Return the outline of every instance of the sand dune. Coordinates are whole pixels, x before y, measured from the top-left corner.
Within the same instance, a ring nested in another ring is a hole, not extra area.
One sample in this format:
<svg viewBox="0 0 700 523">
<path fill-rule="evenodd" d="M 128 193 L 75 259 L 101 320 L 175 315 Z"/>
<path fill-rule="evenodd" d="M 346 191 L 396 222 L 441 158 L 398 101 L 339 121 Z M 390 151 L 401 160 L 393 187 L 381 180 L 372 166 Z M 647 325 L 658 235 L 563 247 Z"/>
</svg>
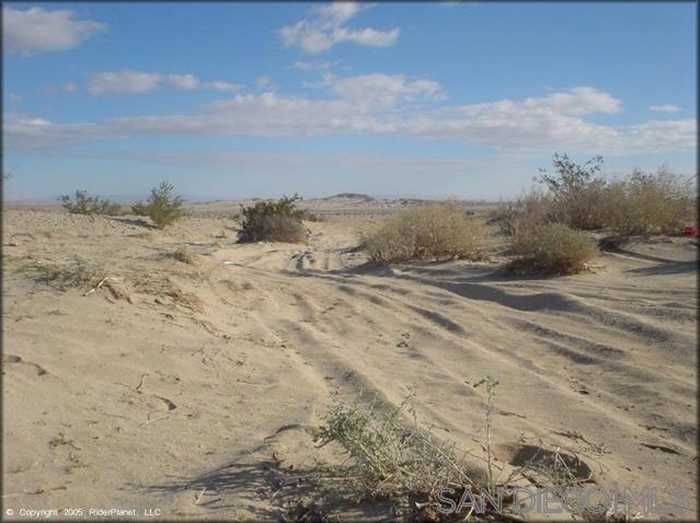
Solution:
<svg viewBox="0 0 700 523">
<path fill-rule="evenodd" d="M 684 492 L 688 503 L 664 507 L 662 518 L 696 518 L 696 357 L 697 331 L 696 244 L 685 238 L 662 238 L 623 246 L 598 258 L 596 272 L 561 278 L 509 277 L 500 270 L 504 259 L 495 252 L 490 261 L 403 265 L 387 268 L 369 266 L 358 248 L 358 231 L 368 218 L 338 219 L 310 224 L 310 244 L 235 244 L 229 219 L 213 217 L 188 218 L 165 232 L 151 231 L 134 219 L 69 216 L 53 211 L 9 210 L 4 213 L 3 327 L 4 463 L 5 506 L 42 508 L 99 507 L 162 511 L 165 516 L 275 520 L 303 483 L 285 484 L 290 464 L 300 471 L 314 467 L 316 460 L 335 459 L 332 450 L 316 451 L 305 428 L 319 423 L 332 396 L 350 399 L 375 396 L 397 404 L 413 389 L 418 415 L 442 435 L 482 455 L 484 391 L 470 386 L 489 373 L 499 380 L 494 438 L 500 466 L 506 468 L 531 446 L 571 449 L 581 456 L 599 484 L 657 489 L 659 499 L 668 501 Z M 57 291 L 20 270 L 30 261 L 65 261 L 76 254 L 102 265 L 106 284 L 86 296 L 83 290 Z M 387 506 L 334 507 L 347 518 L 387 518 Z M 198 256 L 191 266 L 167 255 L 186 244 Z"/>
</svg>

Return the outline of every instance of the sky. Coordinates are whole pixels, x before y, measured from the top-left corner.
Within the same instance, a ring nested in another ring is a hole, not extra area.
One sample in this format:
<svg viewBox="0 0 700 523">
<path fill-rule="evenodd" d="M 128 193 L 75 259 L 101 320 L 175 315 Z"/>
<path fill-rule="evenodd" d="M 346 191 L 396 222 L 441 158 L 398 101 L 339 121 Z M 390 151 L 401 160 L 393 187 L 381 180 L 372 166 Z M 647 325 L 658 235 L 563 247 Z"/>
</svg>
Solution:
<svg viewBox="0 0 700 523">
<path fill-rule="evenodd" d="M 190 198 L 213 199 L 279 196 L 296 191 L 308 198 L 349 191 L 379 195 L 495 199 L 516 196 L 530 187 L 538 169 L 549 167 L 554 153 L 565 153 L 578 162 L 602 154 L 607 177 L 621 176 L 635 168 L 654 170 L 662 165 L 688 177 L 697 173 L 697 26 L 696 3 L 507 3 L 503 2 L 335 3 L 32 3 L 4 2 L 2 10 L 3 48 L 3 169 L 12 176 L 4 185 L 5 200 L 51 199 L 79 188 L 101 195 L 143 195 L 165 178 Z"/>
</svg>

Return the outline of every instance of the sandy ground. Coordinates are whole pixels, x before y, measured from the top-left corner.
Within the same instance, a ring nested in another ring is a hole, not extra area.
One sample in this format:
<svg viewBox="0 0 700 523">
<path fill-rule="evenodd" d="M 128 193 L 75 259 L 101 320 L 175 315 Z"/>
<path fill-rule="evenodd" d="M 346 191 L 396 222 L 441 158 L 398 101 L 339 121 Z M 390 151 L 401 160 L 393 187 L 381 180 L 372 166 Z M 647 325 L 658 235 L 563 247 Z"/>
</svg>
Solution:
<svg viewBox="0 0 700 523">
<path fill-rule="evenodd" d="M 195 215 L 165 231 L 152 230 L 133 217 L 112 218 L 69 216 L 56 209 L 8 209 L 3 214 L 3 504 L 6 509 L 108 509 L 136 510 L 136 518 L 158 511 L 167 518 L 278 519 L 318 461 L 336 459 L 333 449 L 316 450 L 306 428 L 319 425 L 334 393 L 347 400 L 374 395 L 397 404 L 412 390 L 419 417 L 438 433 L 483 456 L 485 391 L 470 386 L 488 374 L 498 379 L 493 435 L 499 467 L 505 470 L 530 446 L 574 450 L 592 470 L 596 483 L 636 489 L 654 488 L 665 505 L 652 519 L 696 518 L 696 334 L 697 303 L 695 241 L 684 238 L 659 238 L 621 246 L 619 252 L 602 254 L 595 272 L 560 278 L 509 277 L 500 271 L 504 260 L 495 250 L 491 260 L 479 263 L 456 262 L 371 268 L 357 248 L 359 231 L 383 212 L 362 201 L 317 205 L 331 220 L 307 224 L 312 232 L 308 246 L 264 243 L 238 246 L 224 203 L 198 207 Z M 75 254 L 93 262 L 107 280 L 101 288 L 84 296 L 89 287 L 60 292 L 22 270 L 30 263 L 69 261 Z M 387 506 L 323 508 L 347 518 L 389 518 Z M 197 255 L 192 266 L 169 256 L 185 244 Z"/>
</svg>

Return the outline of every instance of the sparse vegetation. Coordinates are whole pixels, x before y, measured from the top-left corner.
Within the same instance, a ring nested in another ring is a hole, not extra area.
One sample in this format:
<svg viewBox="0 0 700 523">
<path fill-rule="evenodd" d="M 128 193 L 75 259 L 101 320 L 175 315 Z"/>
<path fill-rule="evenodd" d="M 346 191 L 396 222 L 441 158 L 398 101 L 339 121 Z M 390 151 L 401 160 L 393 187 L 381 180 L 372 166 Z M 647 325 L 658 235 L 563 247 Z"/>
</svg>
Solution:
<svg viewBox="0 0 700 523">
<path fill-rule="evenodd" d="M 76 190 L 73 196 L 68 195 L 64 195 L 59 198 L 63 206 L 70 214 L 93 215 L 105 215 L 112 216 L 121 214 L 122 210 L 122 206 L 115 202 L 95 196 L 90 196 L 86 190 Z"/>
<path fill-rule="evenodd" d="M 369 404 L 347 404 L 339 402 L 334 403 L 325 419 L 325 424 L 316 431 L 315 435 L 320 446 L 334 442 L 340 445 L 350 456 L 353 463 L 339 471 L 346 480 L 345 489 L 357 500 L 381 497 L 395 499 L 420 496 L 427 496 L 437 488 L 452 484 L 472 486 L 481 489 L 481 485 L 473 479 L 480 473 L 466 464 L 462 455 L 453 443 L 441 441 L 429 430 L 418 425 L 415 413 L 406 400 L 397 407 L 383 405 L 376 401 Z M 406 423 L 406 414 L 413 418 L 413 423 Z"/>
<path fill-rule="evenodd" d="M 294 243 L 301 243 L 306 242 L 308 234 L 303 224 L 306 212 L 296 207 L 296 202 L 302 199 L 297 193 L 292 196 L 286 196 L 276 201 L 258 201 L 254 205 L 241 208 L 241 224 L 239 232 L 239 242 L 275 241 Z"/>
<path fill-rule="evenodd" d="M 565 224 L 572 228 L 584 230 L 593 230 L 605 227 L 606 181 L 601 175 L 603 160 L 602 156 L 597 156 L 583 164 L 579 164 L 573 161 L 565 154 L 555 154 L 553 160 L 553 174 L 541 168 L 539 181 L 546 186 L 552 198 L 549 214 L 549 221 Z"/>
<path fill-rule="evenodd" d="M 463 207 L 456 202 L 447 202 L 403 210 L 383 223 L 377 230 L 367 236 L 364 241 L 364 247 L 371 261 L 385 263 L 419 260 L 458 258 L 478 259 L 481 255 L 481 246 L 484 235 L 484 224 L 477 219 L 468 216 Z"/>
<path fill-rule="evenodd" d="M 520 256 L 512 265 L 512 269 L 535 272 L 559 274 L 573 274 L 584 270 L 587 263 L 598 254 L 596 243 L 584 232 L 575 230 L 561 223 L 549 223 L 524 230 L 515 234 L 512 239 L 513 251 Z"/>
<path fill-rule="evenodd" d="M 142 216 L 148 216 L 158 228 L 162 229 L 182 218 L 186 214 L 183 207 L 184 201 L 181 196 L 173 194 L 175 188 L 173 184 L 163 181 L 159 186 L 152 189 L 151 194 L 146 203 L 139 202 L 132 206 L 132 213 Z"/>
<path fill-rule="evenodd" d="M 621 235 L 665 233 L 678 235 L 684 226 L 696 223 L 696 200 L 688 183 L 664 168 L 660 168 L 654 174 L 636 170 L 628 177 L 620 181 L 613 182 L 607 187 L 606 224 Z"/>
<path fill-rule="evenodd" d="M 179 247 L 172 255 L 173 258 L 180 262 L 185 263 L 190 265 L 194 265 L 196 260 L 194 253 L 186 247 Z"/>
<path fill-rule="evenodd" d="M 88 288 L 97 284 L 106 275 L 104 267 L 94 262 L 75 255 L 72 259 L 62 263 L 32 261 L 19 267 L 16 272 L 30 275 L 35 281 L 65 292 L 72 288 Z"/>
</svg>

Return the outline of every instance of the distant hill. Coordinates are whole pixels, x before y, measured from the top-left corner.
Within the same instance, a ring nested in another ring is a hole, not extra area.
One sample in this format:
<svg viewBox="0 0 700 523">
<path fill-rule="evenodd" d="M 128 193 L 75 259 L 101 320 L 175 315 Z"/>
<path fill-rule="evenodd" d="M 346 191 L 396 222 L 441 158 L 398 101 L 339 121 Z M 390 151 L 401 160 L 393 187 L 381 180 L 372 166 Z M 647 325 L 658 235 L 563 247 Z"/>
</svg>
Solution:
<svg viewBox="0 0 700 523">
<path fill-rule="evenodd" d="M 346 199 L 359 200 L 367 202 L 375 201 L 376 199 L 366 194 L 347 192 L 343 192 L 345 193 L 340 193 L 327 197 L 321 199 L 323 200 L 342 199 Z"/>
</svg>

